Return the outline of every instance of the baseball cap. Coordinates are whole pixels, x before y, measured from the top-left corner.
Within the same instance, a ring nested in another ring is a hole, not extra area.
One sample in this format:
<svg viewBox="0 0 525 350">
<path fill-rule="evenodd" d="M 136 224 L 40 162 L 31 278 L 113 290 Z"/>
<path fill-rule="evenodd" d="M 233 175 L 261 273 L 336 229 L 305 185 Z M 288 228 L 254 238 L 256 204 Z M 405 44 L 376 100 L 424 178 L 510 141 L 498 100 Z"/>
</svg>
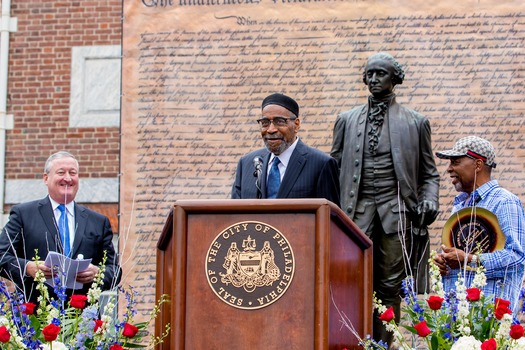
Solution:
<svg viewBox="0 0 525 350">
<path fill-rule="evenodd" d="M 465 156 L 475 159 L 480 159 L 484 161 L 487 166 L 494 168 L 496 167 L 495 158 L 495 151 L 490 142 L 482 138 L 475 136 L 468 136 L 457 141 L 452 149 L 439 152 L 435 152 L 437 157 L 443 159 L 447 159 Z"/>
</svg>

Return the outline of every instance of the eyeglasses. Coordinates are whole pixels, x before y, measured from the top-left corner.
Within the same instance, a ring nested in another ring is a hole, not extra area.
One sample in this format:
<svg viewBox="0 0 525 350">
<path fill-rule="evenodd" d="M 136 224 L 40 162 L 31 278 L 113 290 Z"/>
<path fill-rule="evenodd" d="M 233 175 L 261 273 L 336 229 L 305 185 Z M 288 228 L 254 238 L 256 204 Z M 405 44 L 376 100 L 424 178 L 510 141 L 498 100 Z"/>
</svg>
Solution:
<svg viewBox="0 0 525 350">
<path fill-rule="evenodd" d="M 266 118 L 258 119 L 257 121 L 261 127 L 261 128 L 265 128 L 264 129 L 269 127 L 272 122 L 275 127 L 282 127 L 286 126 L 288 121 L 298 119 L 296 118 L 295 118 L 273 117 L 275 118 L 271 119 Z"/>
</svg>

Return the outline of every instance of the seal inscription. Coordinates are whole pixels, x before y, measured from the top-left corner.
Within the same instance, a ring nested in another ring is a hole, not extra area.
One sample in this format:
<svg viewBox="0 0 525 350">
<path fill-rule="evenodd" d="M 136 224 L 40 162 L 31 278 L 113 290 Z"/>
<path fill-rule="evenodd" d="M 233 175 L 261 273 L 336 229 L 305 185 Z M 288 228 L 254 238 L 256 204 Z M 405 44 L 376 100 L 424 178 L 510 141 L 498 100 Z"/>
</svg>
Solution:
<svg viewBox="0 0 525 350">
<path fill-rule="evenodd" d="M 246 221 L 233 224 L 219 233 L 210 245 L 206 256 L 205 271 L 208 282 L 212 290 L 222 301 L 231 306 L 242 309 L 259 309 L 267 306 L 275 302 L 286 292 L 292 281 L 295 269 L 295 259 L 291 245 L 283 234 L 272 226 L 262 222 L 252 221 Z"/>
<path fill-rule="evenodd" d="M 448 247 L 455 247 L 466 252 L 470 252 L 479 254 L 493 252 L 504 248 L 506 242 L 506 238 L 502 231 L 497 218 L 493 213 L 484 208 L 478 207 L 466 207 L 454 213 L 447 221 L 444 226 L 442 236 L 442 243 Z"/>
</svg>

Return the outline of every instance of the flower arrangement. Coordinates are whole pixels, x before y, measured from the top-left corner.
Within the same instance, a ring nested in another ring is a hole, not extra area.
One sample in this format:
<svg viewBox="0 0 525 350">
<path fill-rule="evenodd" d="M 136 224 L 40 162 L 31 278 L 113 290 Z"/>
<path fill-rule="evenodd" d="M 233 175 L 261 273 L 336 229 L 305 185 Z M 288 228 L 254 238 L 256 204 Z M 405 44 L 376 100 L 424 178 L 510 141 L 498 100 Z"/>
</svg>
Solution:
<svg viewBox="0 0 525 350">
<path fill-rule="evenodd" d="M 426 295 L 422 298 L 418 298 L 415 292 L 413 281 L 411 277 L 405 279 L 403 285 L 405 302 L 402 308 L 402 319 L 399 325 L 395 323 L 393 307 L 387 308 L 379 300 L 374 297 L 374 305 L 387 329 L 393 333 L 396 345 L 401 349 L 409 350 L 414 349 L 449 350 L 478 349 L 485 350 L 508 349 L 525 350 L 524 328 L 509 308 L 510 302 L 506 300 L 489 295 L 484 295 L 482 289 L 486 282 L 483 266 L 477 268 L 476 275 L 470 288 L 465 287 L 464 282 L 461 278 L 457 281 L 455 290 L 444 292 L 439 270 L 432 262 L 436 252 L 432 252 L 430 260 L 430 270 L 432 295 Z M 373 340 L 369 337 L 359 340 L 364 349 L 388 349 L 387 345 L 380 341 Z M 346 317 L 342 314 L 342 321 L 355 335 L 359 337 Z"/>
<path fill-rule="evenodd" d="M 0 349 L 39 349 L 62 350 L 69 349 L 88 350 L 92 349 L 117 350 L 135 348 L 152 348 L 163 341 L 170 331 L 170 325 L 166 327 L 165 332 L 159 337 L 151 337 L 148 331 L 149 325 L 160 312 L 160 306 L 169 301 L 165 295 L 160 298 L 152 311 L 148 322 L 135 323 L 133 319 L 136 314 L 134 307 L 136 293 L 132 287 L 125 289 L 119 286 L 118 291 L 126 300 L 126 309 L 120 321 L 115 316 L 116 306 L 116 297 L 112 298 L 102 309 L 99 303 L 105 268 L 105 258 L 87 295 L 72 295 L 68 301 L 58 267 L 54 267 L 55 277 L 55 285 L 54 290 L 59 299 L 50 298 L 43 273 L 39 272 L 36 277 L 40 294 L 38 301 L 39 305 L 24 301 L 23 294 L 16 292 L 9 292 L 6 283 L 0 280 Z M 149 337 L 149 342 L 143 345 L 143 341 Z"/>
</svg>

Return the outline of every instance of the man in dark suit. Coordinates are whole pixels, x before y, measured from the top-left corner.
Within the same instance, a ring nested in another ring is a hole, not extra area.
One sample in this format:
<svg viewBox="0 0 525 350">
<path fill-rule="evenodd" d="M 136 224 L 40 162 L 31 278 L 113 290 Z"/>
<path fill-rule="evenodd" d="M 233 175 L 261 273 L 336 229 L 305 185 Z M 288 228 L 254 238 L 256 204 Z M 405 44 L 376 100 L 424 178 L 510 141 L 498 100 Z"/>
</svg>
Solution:
<svg viewBox="0 0 525 350">
<path fill-rule="evenodd" d="M 265 98 L 262 103 L 262 118 L 256 121 L 260 124 L 262 138 L 267 147 L 252 152 L 242 157 L 238 164 L 235 181 L 232 188 L 232 199 L 267 198 L 325 198 L 339 206 L 339 192 L 338 167 L 335 159 L 320 151 L 304 144 L 297 135 L 300 126 L 299 107 L 295 100 L 285 95 L 276 93 Z"/>
<path fill-rule="evenodd" d="M 402 84 L 404 77 L 403 67 L 390 55 L 383 52 L 369 57 L 363 73 L 363 82 L 367 85 L 371 95 L 366 103 L 338 115 L 334 126 L 332 155 L 340 164 L 341 207 L 354 222 L 372 239 L 374 246 L 374 290 L 385 306 L 394 306 L 397 322 L 400 315 L 400 293 L 402 281 L 407 274 L 415 276 L 422 264 L 426 269 L 428 258 L 429 243 L 427 226 L 435 220 L 438 210 L 439 175 L 434 161 L 431 142 L 431 129 L 428 119 L 396 102 L 394 89 L 397 84 Z M 374 339 L 392 342 L 391 333 L 386 332 L 379 319 L 374 316 Z M 425 281 L 424 275 L 414 281 Z"/>
<path fill-rule="evenodd" d="M 79 187 L 79 163 L 70 153 L 62 151 L 50 156 L 46 162 L 43 178 L 48 190 L 48 196 L 42 199 L 13 206 L 10 212 L 9 220 L 0 235 L 0 273 L 14 282 L 18 290 L 24 293 L 26 300 L 36 303 L 39 295 L 34 279 L 38 270 L 42 271 L 46 278 L 51 278 L 53 274 L 52 267 L 44 266 L 43 261 L 51 250 L 74 258 L 93 259 L 87 270 L 76 273 L 76 281 L 84 285 L 80 290 L 67 290 L 65 294 L 87 294 L 90 286 L 98 272 L 105 251 L 106 257 L 103 291 L 118 285 L 120 277 L 120 269 L 112 242 L 113 235 L 109 219 L 102 215 L 77 204 L 74 200 Z M 57 298 L 52 288 L 48 288 L 51 296 Z M 38 264 L 34 260 L 37 253 L 40 260 Z"/>
</svg>

